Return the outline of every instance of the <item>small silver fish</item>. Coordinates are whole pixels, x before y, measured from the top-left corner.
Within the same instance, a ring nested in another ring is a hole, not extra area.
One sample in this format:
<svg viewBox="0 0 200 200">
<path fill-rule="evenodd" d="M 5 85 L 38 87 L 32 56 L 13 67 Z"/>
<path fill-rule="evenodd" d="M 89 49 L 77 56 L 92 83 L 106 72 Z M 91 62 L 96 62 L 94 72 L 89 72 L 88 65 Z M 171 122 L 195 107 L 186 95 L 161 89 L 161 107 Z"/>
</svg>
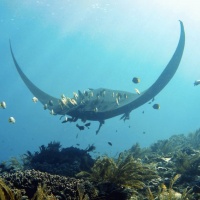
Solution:
<svg viewBox="0 0 200 200">
<path fill-rule="evenodd" d="M 124 98 L 127 99 L 128 97 L 128 95 L 126 94 L 124 94 Z"/>
<path fill-rule="evenodd" d="M 49 100 L 48 104 L 50 105 L 48 106 L 53 106 L 54 105 L 53 100 Z"/>
<path fill-rule="evenodd" d="M 67 102 L 67 98 L 66 97 L 62 97 L 64 98 L 61 98 L 61 103 L 66 106 L 68 101 Z"/>
<path fill-rule="evenodd" d="M 116 100 L 116 104 L 119 105 L 119 101 L 117 97 Z"/>
<path fill-rule="evenodd" d="M 75 99 L 69 99 L 70 103 L 73 105 L 77 105 L 77 103 Z"/>
<path fill-rule="evenodd" d="M 4 101 L 3 100 L 0 104 L 0 108 L 1 108 L 5 109 L 6 107 L 6 102 Z"/>
<path fill-rule="evenodd" d="M 9 117 L 8 121 L 10 121 L 8 122 L 14 124 L 16 121 L 14 117 Z"/>
<path fill-rule="evenodd" d="M 66 98 L 64 94 L 62 94 L 61 97 L 61 99 Z"/>
<path fill-rule="evenodd" d="M 136 88 L 135 89 L 136 93 L 139 95 L 140 95 L 140 91 Z"/>
<path fill-rule="evenodd" d="M 75 92 L 73 92 L 73 95 L 75 99 L 78 99 L 78 94 Z"/>
<path fill-rule="evenodd" d="M 48 107 L 48 105 L 46 104 L 44 104 L 44 109 L 45 111 Z"/>
<path fill-rule="evenodd" d="M 38 98 L 37 97 L 33 97 L 32 100 L 34 103 L 38 102 Z"/>
<path fill-rule="evenodd" d="M 94 112 L 98 112 L 98 108 L 96 108 L 98 107 L 94 108 Z"/>
<path fill-rule="evenodd" d="M 55 113 L 53 109 L 50 111 L 51 116 L 52 115 L 55 115 Z"/>
</svg>

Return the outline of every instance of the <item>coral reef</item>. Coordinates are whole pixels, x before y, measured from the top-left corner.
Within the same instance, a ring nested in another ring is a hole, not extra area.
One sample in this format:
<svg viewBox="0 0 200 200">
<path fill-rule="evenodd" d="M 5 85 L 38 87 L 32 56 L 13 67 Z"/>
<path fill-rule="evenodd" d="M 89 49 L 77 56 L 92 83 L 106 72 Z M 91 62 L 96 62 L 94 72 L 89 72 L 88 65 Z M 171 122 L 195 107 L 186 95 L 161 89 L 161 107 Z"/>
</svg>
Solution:
<svg viewBox="0 0 200 200">
<path fill-rule="evenodd" d="M 171 136 L 169 139 L 165 140 L 159 140 L 155 143 L 150 146 L 150 149 L 151 151 L 160 155 L 165 155 L 170 154 L 176 151 L 183 149 L 187 150 L 188 149 L 200 149 L 200 129 L 199 129 L 194 132 L 187 135 L 182 134 L 176 135 Z"/>
<path fill-rule="evenodd" d="M 56 196 L 55 196 L 52 194 L 48 195 L 48 191 L 46 190 L 45 185 L 43 188 L 40 184 L 37 188 L 37 190 L 34 195 L 32 199 L 30 200 L 57 200 Z M 25 199 L 25 196 L 24 197 Z"/>
<path fill-rule="evenodd" d="M 113 159 L 106 156 L 98 158 L 91 169 L 91 173 L 85 172 L 81 172 L 76 176 L 79 177 L 87 177 L 90 181 L 94 182 L 97 188 L 101 187 L 106 185 L 108 187 L 106 188 L 113 187 L 112 192 L 114 189 L 115 193 L 118 186 L 119 188 L 125 188 L 122 190 L 126 191 L 126 199 L 137 194 L 137 189 L 142 189 L 144 188 L 147 181 L 158 177 L 155 171 L 151 169 L 146 165 L 144 165 L 138 160 L 132 159 L 134 158 L 130 155 L 126 156 L 124 159 L 121 153 L 116 161 L 113 160 Z M 115 198 L 119 197 L 119 194 L 117 194 Z M 120 199 L 124 199 L 122 196 Z M 123 193 L 121 189 L 121 194 Z M 105 193 L 105 188 L 104 191 Z"/>
<path fill-rule="evenodd" d="M 163 200 L 179 200 L 177 199 L 184 200 L 193 199 L 193 195 L 191 194 L 191 190 L 188 190 L 187 188 L 184 190 L 183 190 L 182 194 L 177 192 L 174 189 L 173 191 L 173 187 L 174 183 L 182 176 L 179 174 L 177 174 L 171 179 L 170 184 L 168 189 L 165 184 L 160 184 L 158 187 L 159 191 L 155 194 L 156 198 L 155 199 L 153 194 L 150 188 L 147 188 L 147 195 L 149 200 L 156 200 L 154 199 Z"/>
<path fill-rule="evenodd" d="M 12 157 L 10 160 L 0 163 L 0 173 L 3 172 L 14 172 L 19 170 L 23 170 L 23 166 L 21 160 L 16 158 L 17 157 Z"/>
<path fill-rule="evenodd" d="M 189 144 L 195 149 L 200 149 L 200 129 L 197 130 L 193 133 L 189 133 L 187 139 Z"/>
<path fill-rule="evenodd" d="M 166 140 L 160 140 L 153 144 L 147 148 L 141 148 L 138 143 L 134 144 L 131 148 L 119 154 L 118 158 L 110 158 L 106 156 L 99 157 L 94 161 L 88 153 L 96 148 L 94 145 L 89 145 L 84 151 L 74 147 L 62 148 L 59 142 L 51 142 L 46 146 L 42 145 L 38 151 L 33 153 L 28 151 L 23 157 L 22 162 L 15 158 L 11 158 L 8 162 L 4 162 L 0 164 L 0 199 L 5 200 L 9 199 L 14 200 L 26 200 L 30 199 L 35 200 L 62 200 L 66 199 L 77 200 L 98 200 L 127 200 L 131 199 L 138 200 L 143 199 L 156 200 L 176 200 L 174 199 L 191 200 L 200 199 L 200 129 L 187 135 L 175 135 Z"/>
<path fill-rule="evenodd" d="M 82 187 L 84 188 L 82 196 L 84 196 L 87 191 L 85 188 L 86 186 L 90 192 L 91 196 L 92 194 L 92 185 L 87 182 L 78 179 L 61 176 L 56 175 L 52 175 L 45 172 L 41 172 L 33 170 L 26 170 L 24 171 L 20 171 L 13 173 L 4 173 L 1 177 L 7 185 L 9 187 L 13 189 L 17 189 L 20 190 L 23 195 L 30 199 L 39 195 L 47 196 L 53 195 L 58 199 L 62 200 L 67 199 L 77 199 L 79 196 L 77 185 L 83 185 Z"/>
<path fill-rule="evenodd" d="M 181 149 L 187 146 L 188 144 L 187 137 L 186 137 L 182 134 L 180 135 L 174 135 L 169 138 L 170 139 L 164 140 L 159 140 L 155 143 L 150 146 L 151 151 L 156 153 L 160 155 L 165 155 L 170 154 L 177 150 Z"/>
<path fill-rule="evenodd" d="M 138 146 L 138 144 L 133 146 L 132 148 L 124 152 L 125 155 L 131 154 L 132 155 L 137 155 L 141 159 L 143 163 L 147 163 L 155 167 L 160 178 L 161 178 L 159 182 L 151 181 L 150 180 L 149 185 L 154 192 L 156 191 L 154 186 L 158 187 L 161 183 L 173 191 L 170 187 L 170 180 L 177 174 L 181 174 L 180 178 L 175 183 L 178 189 L 177 193 L 178 192 L 182 194 L 182 200 L 185 194 L 188 194 L 188 190 L 191 194 L 189 199 L 199 199 L 200 197 L 199 193 L 200 193 L 200 149 L 199 151 L 200 145 L 200 129 L 187 135 L 179 134 L 181 135 L 174 135 L 167 140 L 160 140 L 153 144 L 148 148 L 143 149 Z M 168 197 L 164 198 L 161 199 L 169 199 Z M 165 191 L 165 196 L 167 194 Z M 145 154 L 142 153 L 145 152 Z"/>
<path fill-rule="evenodd" d="M 54 174 L 68 176 L 72 177 L 77 173 L 83 170 L 87 171 L 93 166 L 94 162 L 94 161 L 88 153 L 88 147 L 86 150 L 82 150 L 74 147 L 62 148 L 59 142 L 50 142 L 47 147 L 43 145 L 39 148 L 40 150 L 32 154 L 30 151 L 27 151 L 27 154 L 24 154 L 23 159 L 23 165 L 24 169 L 33 169 Z"/>
<path fill-rule="evenodd" d="M 3 182 L 4 181 L 0 179 L 0 198 L 1 200 L 5 200 L 10 199 L 11 200 L 15 200 L 15 198 L 14 194 L 10 188 Z"/>
</svg>

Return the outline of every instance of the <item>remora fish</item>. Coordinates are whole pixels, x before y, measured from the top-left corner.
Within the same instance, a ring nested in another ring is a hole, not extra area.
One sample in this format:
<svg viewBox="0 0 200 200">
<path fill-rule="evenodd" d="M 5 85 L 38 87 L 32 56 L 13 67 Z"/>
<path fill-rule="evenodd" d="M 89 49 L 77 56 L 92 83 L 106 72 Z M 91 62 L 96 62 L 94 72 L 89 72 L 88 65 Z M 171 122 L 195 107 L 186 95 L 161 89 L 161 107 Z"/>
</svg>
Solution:
<svg viewBox="0 0 200 200">
<path fill-rule="evenodd" d="M 10 42 L 10 48 L 13 60 L 16 68 L 19 74 L 26 85 L 32 93 L 44 106 L 50 102 L 53 103 L 46 109 L 53 110 L 55 114 L 60 115 L 70 115 L 75 122 L 78 119 L 84 120 L 99 121 L 100 123 L 99 128 L 96 133 L 97 133 L 104 122 L 104 120 L 115 117 L 115 116 L 122 115 L 121 119 L 126 119 L 130 112 L 135 109 L 149 101 L 157 95 L 168 83 L 172 78 L 177 70 L 181 60 L 184 49 L 185 41 L 185 36 L 183 23 L 180 20 L 180 36 L 178 44 L 176 49 L 171 59 L 161 74 L 155 82 L 146 90 L 139 95 L 124 91 L 114 90 L 103 88 L 96 89 L 92 89 L 92 94 L 93 94 L 90 98 L 86 96 L 79 91 L 78 90 L 79 96 L 77 100 L 77 105 L 62 106 L 59 98 L 55 98 L 41 90 L 32 83 L 23 72 L 17 62 L 15 57 Z M 113 98 L 113 94 L 121 94 L 120 102 L 118 106 L 116 103 L 116 98 Z M 105 90 L 105 95 L 99 97 L 100 92 Z M 122 97 L 127 96 L 127 99 Z"/>
</svg>

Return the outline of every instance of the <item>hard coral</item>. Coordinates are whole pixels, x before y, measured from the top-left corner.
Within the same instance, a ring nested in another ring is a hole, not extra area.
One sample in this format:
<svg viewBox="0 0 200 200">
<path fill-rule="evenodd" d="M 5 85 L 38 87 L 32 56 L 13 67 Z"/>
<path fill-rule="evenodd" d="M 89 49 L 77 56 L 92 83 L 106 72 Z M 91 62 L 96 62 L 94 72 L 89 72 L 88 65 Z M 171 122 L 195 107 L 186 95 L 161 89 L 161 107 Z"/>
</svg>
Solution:
<svg viewBox="0 0 200 200">
<path fill-rule="evenodd" d="M 83 180 L 55 175 L 53 175 L 46 173 L 33 170 L 27 170 L 23 171 L 19 171 L 14 173 L 5 173 L 0 177 L 5 181 L 4 188 L 11 188 L 12 190 L 17 189 L 21 191 L 24 191 L 24 195 L 26 195 L 29 199 L 34 198 L 32 199 L 37 199 L 37 197 L 43 197 L 42 200 L 47 199 L 51 199 L 50 196 L 57 196 L 57 199 L 62 199 L 60 200 L 69 199 L 74 200 L 78 199 L 79 195 L 77 189 L 77 185 L 86 184 Z M 85 189 L 83 195 L 88 192 Z M 8 199 L 12 200 L 11 198 L 7 198 L 6 200 Z M 87 186 L 89 188 L 88 183 Z"/>
</svg>

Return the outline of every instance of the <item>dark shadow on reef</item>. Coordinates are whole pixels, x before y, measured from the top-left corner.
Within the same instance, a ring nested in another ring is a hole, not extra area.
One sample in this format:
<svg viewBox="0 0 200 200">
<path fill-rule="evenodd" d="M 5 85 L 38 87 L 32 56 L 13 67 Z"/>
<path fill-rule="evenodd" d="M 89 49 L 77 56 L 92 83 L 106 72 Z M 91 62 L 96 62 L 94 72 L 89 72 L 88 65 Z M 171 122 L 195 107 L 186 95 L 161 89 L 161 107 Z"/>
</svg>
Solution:
<svg viewBox="0 0 200 200">
<path fill-rule="evenodd" d="M 83 171 L 89 171 L 91 167 L 92 167 L 94 163 L 94 159 L 92 159 L 88 152 L 88 148 L 84 150 L 75 147 L 61 148 L 61 146 L 59 142 L 52 142 L 45 146 L 43 145 L 39 147 L 39 151 L 32 153 L 28 150 L 26 154 L 25 153 L 23 159 L 24 165 L 23 163 L 24 169 L 33 169 L 38 170 L 42 172 L 47 172 L 51 174 L 63 175 L 64 176 L 74 177 L 78 172 Z"/>
</svg>

